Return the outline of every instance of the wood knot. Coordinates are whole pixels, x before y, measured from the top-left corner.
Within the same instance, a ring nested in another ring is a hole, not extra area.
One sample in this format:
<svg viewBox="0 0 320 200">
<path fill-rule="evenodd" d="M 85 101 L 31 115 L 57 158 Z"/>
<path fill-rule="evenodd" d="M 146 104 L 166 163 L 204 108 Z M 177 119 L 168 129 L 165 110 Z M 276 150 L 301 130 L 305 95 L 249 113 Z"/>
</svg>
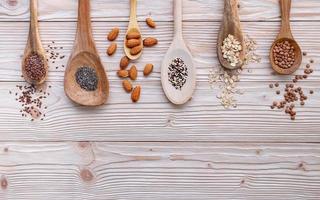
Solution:
<svg viewBox="0 0 320 200">
<path fill-rule="evenodd" d="M 17 6 L 18 4 L 18 0 L 6 0 L 7 5 L 13 7 Z"/>
<path fill-rule="evenodd" d="M 5 147 L 3 151 L 7 153 L 9 151 L 8 147 Z"/>
<path fill-rule="evenodd" d="M 88 169 L 82 169 L 80 173 L 80 175 L 83 181 L 88 182 L 89 182 L 93 180 L 94 176 L 90 170 Z"/>
<path fill-rule="evenodd" d="M 82 148 L 88 148 L 86 147 L 90 146 L 90 142 L 84 141 L 82 141 L 78 143 L 79 147 Z"/>
<path fill-rule="evenodd" d="M 5 176 L 2 176 L 0 181 L 1 185 L 1 187 L 3 190 L 7 189 L 8 185 L 8 182 Z"/>
</svg>

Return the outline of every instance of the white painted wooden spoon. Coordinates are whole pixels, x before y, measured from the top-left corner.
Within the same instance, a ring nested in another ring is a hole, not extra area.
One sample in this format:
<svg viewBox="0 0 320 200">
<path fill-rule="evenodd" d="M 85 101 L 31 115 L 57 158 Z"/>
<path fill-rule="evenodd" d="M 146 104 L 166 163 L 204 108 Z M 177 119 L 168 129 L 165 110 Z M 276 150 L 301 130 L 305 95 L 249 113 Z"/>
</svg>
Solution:
<svg viewBox="0 0 320 200">
<path fill-rule="evenodd" d="M 193 60 L 192 56 L 187 47 L 183 39 L 182 32 L 182 0 L 174 0 L 174 39 L 163 61 L 161 71 L 161 79 L 162 85 L 164 92 L 167 97 L 173 104 L 180 105 L 185 104 L 192 96 L 194 92 L 196 85 L 196 68 L 194 67 Z M 169 66 L 175 58 L 181 58 L 187 66 L 188 74 L 186 82 L 181 89 L 177 89 L 170 83 L 168 74 L 169 70 Z"/>
</svg>

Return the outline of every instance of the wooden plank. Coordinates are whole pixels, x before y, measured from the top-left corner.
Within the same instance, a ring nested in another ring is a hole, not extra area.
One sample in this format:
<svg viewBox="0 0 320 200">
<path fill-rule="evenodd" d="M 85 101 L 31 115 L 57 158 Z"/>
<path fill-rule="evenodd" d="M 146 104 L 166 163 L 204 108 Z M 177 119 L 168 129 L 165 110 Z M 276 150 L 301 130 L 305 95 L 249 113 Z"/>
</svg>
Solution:
<svg viewBox="0 0 320 200">
<path fill-rule="evenodd" d="M 220 23 L 216 22 L 184 22 L 184 35 L 188 45 L 194 57 L 195 62 L 198 69 L 198 81 L 207 82 L 208 71 L 218 65 L 218 61 L 216 57 L 216 39 Z M 24 22 L 0 22 L 0 62 L 1 66 L 0 71 L 0 81 L 22 81 L 20 69 L 21 65 L 21 58 L 26 44 L 28 29 L 28 23 Z M 283 76 L 276 76 L 272 75 L 272 71 L 268 59 L 269 49 L 279 29 L 279 22 L 243 22 L 244 31 L 258 42 L 258 54 L 262 56 L 262 63 L 249 66 L 251 73 L 245 71 L 242 77 L 242 81 L 279 81 L 283 79 Z M 108 72 L 110 80 L 119 80 L 116 76 L 120 59 L 123 55 L 123 40 L 127 23 L 125 22 L 94 22 L 94 34 L 98 49 Z M 46 46 L 51 44 L 52 40 L 55 41 L 57 46 L 63 46 L 63 50 L 56 50 L 61 54 L 66 55 L 65 59 L 61 60 L 57 60 L 55 64 L 51 64 L 49 77 L 49 81 L 63 81 L 64 69 L 60 67 L 56 70 L 56 66 L 66 65 L 73 43 L 76 23 L 72 22 L 45 22 L 40 24 L 41 28 L 41 35 L 45 49 L 50 49 Z M 145 49 L 142 58 L 136 63 L 141 69 L 148 62 L 155 63 L 155 72 L 150 79 L 153 80 L 159 80 L 160 65 L 165 54 L 170 45 L 173 35 L 173 23 L 169 22 L 159 22 L 157 30 L 152 30 L 142 23 L 142 31 L 146 37 L 149 36 L 158 37 L 159 43 L 156 47 Z M 314 36 L 320 32 L 320 22 L 293 22 L 292 27 L 294 35 L 304 51 L 308 52 L 309 58 L 313 58 L 316 62 L 320 61 L 320 56 L 319 38 Z M 115 56 L 108 57 L 105 52 L 109 43 L 106 39 L 106 35 L 111 28 L 119 25 L 121 30 L 119 38 L 117 41 L 119 49 Z M 319 80 L 319 74 L 317 70 L 310 80 Z M 60 27 L 64 27 L 62 31 Z M 308 62 L 307 58 L 304 62 Z"/>
<path fill-rule="evenodd" d="M 210 90 L 208 82 L 208 73 L 210 69 L 215 69 L 217 62 L 215 50 L 216 36 L 219 25 L 217 22 L 184 22 L 185 37 L 191 50 L 198 68 L 198 88 L 192 101 L 184 107 L 177 108 L 167 102 L 160 85 L 160 66 L 162 58 L 170 44 L 172 37 L 172 22 L 161 22 L 158 29 L 152 31 L 143 24 L 143 31 L 146 35 L 157 36 L 161 42 L 157 47 L 145 50 L 143 57 L 136 63 L 141 71 L 144 64 L 151 62 L 155 64 L 155 71 L 150 78 L 139 79 L 137 83 L 141 83 L 143 87 L 141 103 L 137 104 L 131 104 L 129 96 L 122 91 L 120 79 L 116 75 L 121 50 L 113 57 L 107 57 L 104 52 L 108 44 L 105 38 L 107 32 L 114 26 L 120 23 L 121 33 L 120 38 L 124 37 L 126 22 L 94 22 L 94 34 L 100 54 L 108 72 L 111 83 L 111 96 L 107 105 L 96 109 L 81 108 L 71 103 L 64 95 L 62 83 L 64 72 L 63 68 L 56 69 L 51 65 L 49 80 L 49 84 L 53 86 L 47 105 L 49 106 L 46 121 L 33 123 L 21 117 L 19 104 L 14 101 L 16 97 L 9 94 L 9 90 L 13 90 L 18 81 L 22 81 L 20 74 L 20 62 L 26 40 L 27 22 L 0 22 L 0 28 L 0 60 L 1 64 L 0 73 L 0 103 L 0 123 L 2 136 L 0 140 L 39 140 L 43 141 L 70 140 L 119 141 L 247 141 L 320 142 L 318 130 L 320 122 L 319 115 L 320 108 L 317 100 L 320 94 L 319 85 L 319 70 L 315 72 L 303 85 L 306 90 L 312 89 L 316 92 L 310 99 L 305 107 L 300 108 L 296 122 L 292 122 L 282 113 L 270 110 L 269 106 L 276 97 L 273 90 L 268 89 L 269 83 L 277 81 L 284 83 L 290 79 L 286 77 L 273 75 L 269 65 L 268 56 L 269 47 L 278 29 L 279 23 L 269 22 L 244 22 L 244 30 L 257 40 L 259 47 L 258 53 L 263 56 L 262 63 L 249 66 L 242 74 L 239 89 L 243 90 L 245 94 L 237 98 L 240 106 L 235 110 L 224 110 L 220 105 L 216 97 L 218 90 Z M 41 26 L 41 33 L 45 46 L 53 41 L 65 48 L 60 52 L 67 55 L 71 52 L 75 29 L 75 22 L 43 22 Z M 319 61 L 320 48 L 317 44 L 318 39 L 313 36 L 320 31 L 320 22 L 293 22 L 293 28 L 294 34 L 304 50 L 308 50 L 309 56 Z M 57 66 L 66 64 L 67 57 L 61 61 L 57 61 Z M 120 50 L 123 44 L 118 41 Z M 7 30 L 13 30 L 9 34 Z"/>
<path fill-rule="evenodd" d="M 1 148 L 0 159 L 0 199 L 31 200 L 53 199 L 62 200 L 84 199 L 89 200 L 111 200 L 115 199 L 146 200 L 153 199 L 158 200 L 175 199 L 180 200 L 217 199 L 221 200 L 264 199 L 270 199 L 285 200 L 289 199 L 304 200 L 317 200 L 320 195 L 319 189 L 320 185 L 320 144 L 286 144 L 200 143 L 89 143 L 25 143 L 5 142 L 0 144 Z"/>
<path fill-rule="evenodd" d="M 303 107 L 297 106 L 298 113 L 296 121 L 292 122 L 283 112 L 271 110 L 270 106 L 277 98 L 274 90 L 269 89 L 267 84 L 259 82 L 242 83 L 238 86 L 245 94 L 237 97 L 238 103 L 238 109 L 225 110 L 220 104 L 216 98 L 218 91 L 210 89 L 207 83 L 199 83 L 198 88 L 192 100 L 185 106 L 178 108 L 170 104 L 164 96 L 159 81 L 138 81 L 143 85 L 141 101 L 137 104 L 131 103 L 130 96 L 122 90 L 120 80 L 111 82 L 111 96 L 107 105 L 94 109 L 80 107 L 71 103 L 64 94 L 61 81 L 54 83 L 52 88 L 48 90 L 51 94 L 44 104 L 48 107 L 45 120 L 32 122 L 22 117 L 19 111 L 21 107 L 15 100 L 15 96 L 8 93 L 10 87 L 14 95 L 15 82 L 0 84 L 0 110 L 0 125 L 1 141 L 10 140 L 35 140 L 45 141 L 70 140 L 109 141 L 249 141 L 254 142 L 258 141 L 287 142 L 319 142 L 320 117 L 318 113 L 320 109 L 318 101 L 320 94 L 317 81 L 303 85 L 306 90 L 313 89 L 316 93 L 309 97 L 307 104 Z"/>
<path fill-rule="evenodd" d="M 279 21 L 279 11 L 278 0 L 240 0 L 240 18 L 244 21 Z M 184 0 L 184 20 L 199 21 L 221 21 L 223 6 L 223 1 L 211 0 Z M 39 16 L 41 21 L 75 21 L 77 14 L 77 0 L 54 0 L 41 0 L 39 4 Z M 127 0 L 95 0 L 92 4 L 92 17 L 94 21 L 127 21 L 129 13 L 129 5 Z M 158 21 L 172 21 L 172 10 L 173 0 L 152 1 L 148 0 L 140 0 L 138 6 L 138 19 L 143 22 L 147 16 L 150 15 Z M 28 1 L 22 0 L 12 0 L 10 1 L 2 1 L 0 9 L 0 21 L 28 21 Z M 320 4 L 319 0 L 292 0 L 292 20 L 306 21 L 307 20 L 320 20 L 320 15 L 318 11 Z"/>
</svg>

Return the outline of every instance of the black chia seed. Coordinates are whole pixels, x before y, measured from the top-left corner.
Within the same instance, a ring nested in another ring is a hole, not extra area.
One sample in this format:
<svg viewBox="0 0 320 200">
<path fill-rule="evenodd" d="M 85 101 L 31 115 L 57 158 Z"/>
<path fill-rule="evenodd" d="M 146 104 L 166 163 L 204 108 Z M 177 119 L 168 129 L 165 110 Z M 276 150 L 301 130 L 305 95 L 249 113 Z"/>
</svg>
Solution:
<svg viewBox="0 0 320 200">
<path fill-rule="evenodd" d="M 87 91 L 94 91 L 97 89 L 98 83 L 98 79 L 96 71 L 94 68 L 86 66 L 83 66 L 78 69 L 75 75 L 76 81 L 82 89 L 83 89 Z"/>
<path fill-rule="evenodd" d="M 188 75 L 188 69 L 184 62 L 181 58 L 175 58 L 171 63 L 169 66 L 168 79 L 169 81 L 175 89 L 180 90 L 181 90 L 184 85 L 185 85 Z"/>
<path fill-rule="evenodd" d="M 43 79 L 46 75 L 46 71 L 43 57 L 36 53 L 31 53 L 25 60 L 25 68 L 26 74 L 30 79 L 38 81 Z"/>
</svg>

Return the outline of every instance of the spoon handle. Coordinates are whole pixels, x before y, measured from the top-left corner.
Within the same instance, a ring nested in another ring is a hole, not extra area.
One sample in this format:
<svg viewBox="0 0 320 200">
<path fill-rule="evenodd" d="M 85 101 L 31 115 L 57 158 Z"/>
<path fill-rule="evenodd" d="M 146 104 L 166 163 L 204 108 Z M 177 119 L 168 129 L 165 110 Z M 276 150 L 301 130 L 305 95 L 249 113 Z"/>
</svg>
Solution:
<svg viewBox="0 0 320 200">
<path fill-rule="evenodd" d="M 29 37 L 31 48 L 34 51 L 39 50 L 37 49 L 39 40 L 40 36 L 38 28 L 38 15 L 37 11 L 38 5 L 38 0 L 30 0 L 30 22 L 29 33 Z"/>
<path fill-rule="evenodd" d="M 174 28 L 175 38 L 180 38 L 184 37 L 182 35 L 182 5 L 183 7 L 182 2 L 182 0 L 174 0 Z"/>
<path fill-rule="evenodd" d="M 290 22 L 290 18 L 291 4 L 291 0 L 280 0 L 281 16 L 281 24 L 282 22 L 280 33 L 282 37 L 286 37 L 291 38 L 293 37 L 291 33 Z"/>
<path fill-rule="evenodd" d="M 224 3 L 224 17 L 226 18 L 225 20 L 229 22 L 227 23 L 233 23 L 233 26 L 237 25 L 238 27 L 239 25 L 239 21 L 240 21 L 238 13 L 238 0 L 225 0 Z M 231 27 L 230 27 L 228 28 L 233 28 Z"/>
<path fill-rule="evenodd" d="M 137 21 L 136 16 L 137 18 L 137 0 L 130 0 L 130 21 Z"/>
<path fill-rule="evenodd" d="M 92 47 L 94 47 L 91 24 L 90 7 L 90 0 L 79 0 L 78 3 L 78 15 L 77 34 L 77 44 L 82 46 L 77 46 L 81 49 L 92 49 Z"/>
</svg>

